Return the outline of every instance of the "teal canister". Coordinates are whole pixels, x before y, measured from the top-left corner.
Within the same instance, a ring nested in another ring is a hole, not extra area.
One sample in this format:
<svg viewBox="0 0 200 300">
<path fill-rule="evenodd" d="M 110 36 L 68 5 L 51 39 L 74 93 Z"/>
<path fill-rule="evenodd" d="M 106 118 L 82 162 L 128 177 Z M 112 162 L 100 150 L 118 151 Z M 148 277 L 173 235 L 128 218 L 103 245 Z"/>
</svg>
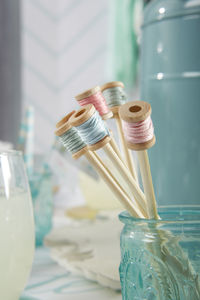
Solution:
<svg viewBox="0 0 200 300">
<path fill-rule="evenodd" d="M 141 52 L 141 96 L 142 100 L 150 102 L 152 109 L 152 115 L 157 141 L 156 145 L 149 152 L 153 177 L 158 203 L 163 205 L 172 204 L 199 204 L 200 168 L 200 0 L 153 0 L 145 7 L 144 14 L 144 19 L 142 29 Z"/>
</svg>

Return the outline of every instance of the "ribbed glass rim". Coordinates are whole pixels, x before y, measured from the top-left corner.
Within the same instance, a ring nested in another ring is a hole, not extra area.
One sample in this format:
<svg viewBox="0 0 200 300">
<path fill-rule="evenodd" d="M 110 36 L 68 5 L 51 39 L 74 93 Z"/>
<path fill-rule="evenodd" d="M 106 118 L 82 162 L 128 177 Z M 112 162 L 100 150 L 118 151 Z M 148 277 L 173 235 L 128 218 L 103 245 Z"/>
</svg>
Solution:
<svg viewBox="0 0 200 300">
<path fill-rule="evenodd" d="M 16 150 L 0 150 L 0 157 L 3 156 L 22 156 L 22 151 Z"/>
<path fill-rule="evenodd" d="M 119 220 L 125 224 L 133 224 L 133 225 L 137 223 L 158 224 L 200 224 L 200 205 L 169 205 L 167 206 L 160 206 L 158 209 L 158 213 L 161 218 L 160 220 L 152 219 L 145 219 L 135 218 L 130 215 L 127 211 L 124 211 L 119 214 Z"/>
</svg>

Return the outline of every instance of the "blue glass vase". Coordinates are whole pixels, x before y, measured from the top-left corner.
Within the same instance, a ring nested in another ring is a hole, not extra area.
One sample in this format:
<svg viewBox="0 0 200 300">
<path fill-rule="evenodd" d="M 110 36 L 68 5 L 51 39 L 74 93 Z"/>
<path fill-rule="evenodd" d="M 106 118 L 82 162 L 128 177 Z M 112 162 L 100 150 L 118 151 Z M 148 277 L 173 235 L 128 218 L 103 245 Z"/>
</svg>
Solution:
<svg viewBox="0 0 200 300">
<path fill-rule="evenodd" d="M 36 246 L 42 246 L 44 238 L 50 231 L 52 227 L 53 205 L 52 179 L 52 174 L 50 170 L 46 169 L 41 172 L 34 171 L 34 173 L 29 177 L 29 181 L 32 199 L 33 204 L 35 224 Z"/>
<path fill-rule="evenodd" d="M 132 217 L 126 212 L 120 213 L 119 218 L 125 225 L 122 231 L 120 240 L 121 252 L 120 277 L 122 292 L 122 300 L 200 300 L 200 206 L 196 207 L 180 207 L 167 207 L 160 209 L 159 214 L 162 220 L 152 220 L 136 219 Z"/>
</svg>

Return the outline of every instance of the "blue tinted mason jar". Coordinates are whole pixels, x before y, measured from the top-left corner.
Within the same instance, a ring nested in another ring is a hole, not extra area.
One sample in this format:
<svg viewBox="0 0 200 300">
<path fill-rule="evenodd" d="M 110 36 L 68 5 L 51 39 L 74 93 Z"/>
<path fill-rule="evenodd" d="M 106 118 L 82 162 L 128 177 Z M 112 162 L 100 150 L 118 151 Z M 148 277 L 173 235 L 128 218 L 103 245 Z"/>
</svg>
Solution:
<svg viewBox="0 0 200 300">
<path fill-rule="evenodd" d="M 44 238 L 50 231 L 52 227 L 53 209 L 53 202 L 52 179 L 52 172 L 47 168 L 41 172 L 34 171 L 32 175 L 29 177 L 29 181 L 32 199 L 34 214 L 35 224 L 36 246 L 42 246 Z"/>
<path fill-rule="evenodd" d="M 122 300 L 200 300 L 200 206 L 196 207 L 177 207 L 173 207 L 167 207 L 160 209 L 159 214 L 162 220 L 154 220 L 136 219 L 130 216 L 127 212 L 123 212 L 119 215 L 119 219 L 124 223 L 124 227 L 121 233 L 120 243 L 121 251 L 120 277 L 122 292 Z"/>
<path fill-rule="evenodd" d="M 152 107 L 152 118 L 154 123 L 157 142 L 155 146 L 149 151 L 153 178 L 158 201 L 160 205 L 177 204 L 199 204 L 199 185 L 200 155 L 200 45 L 200 0 L 154 0 L 145 6 L 144 15 L 144 20 L 142 28 L 141 57 L 141 99 L 150 103 Z"/>
</svg>

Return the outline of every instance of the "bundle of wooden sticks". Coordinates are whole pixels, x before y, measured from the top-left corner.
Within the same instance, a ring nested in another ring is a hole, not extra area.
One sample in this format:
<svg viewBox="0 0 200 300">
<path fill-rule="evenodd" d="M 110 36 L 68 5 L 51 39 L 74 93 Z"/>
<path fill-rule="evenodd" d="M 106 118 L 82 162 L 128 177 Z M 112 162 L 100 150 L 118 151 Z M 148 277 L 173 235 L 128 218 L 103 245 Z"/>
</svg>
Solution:
<svg viewBox="0 0 200 300">
<path fill-rule="evenodd" d="M 71 112 L 56 124 L 57 129 L 55 133 L 59 136 L 65 147 L 72 155 L 76 159 L 82 155 L 85 155 L 89 161 L 131 215 L 138 218 L 159 218 L 157 211 L 156 203 L 148 157 L 147 149 L 154 145 L 155 139 L 153 127 L 151 119 L 151 108 L 150 104 L 140 101 L 127 102 L 127 98 L 124 89 L 123 83 L 114 81 L 88 90 L 76 96 L 77 101 L 82 107 L 77 111 Z M 131 191 L 131 196 L 113 174 L 95 151 L 99 149 L 102 149 L 125 179 Z M 118 132 L 124 155 L 122 156 L 113 136 L 104 121 L 113 117 L 116 121 Z M 132 150 L 137 151 L 143 185 L 143 191 L 139 185 L 131 151 Z"/>
</svg>

